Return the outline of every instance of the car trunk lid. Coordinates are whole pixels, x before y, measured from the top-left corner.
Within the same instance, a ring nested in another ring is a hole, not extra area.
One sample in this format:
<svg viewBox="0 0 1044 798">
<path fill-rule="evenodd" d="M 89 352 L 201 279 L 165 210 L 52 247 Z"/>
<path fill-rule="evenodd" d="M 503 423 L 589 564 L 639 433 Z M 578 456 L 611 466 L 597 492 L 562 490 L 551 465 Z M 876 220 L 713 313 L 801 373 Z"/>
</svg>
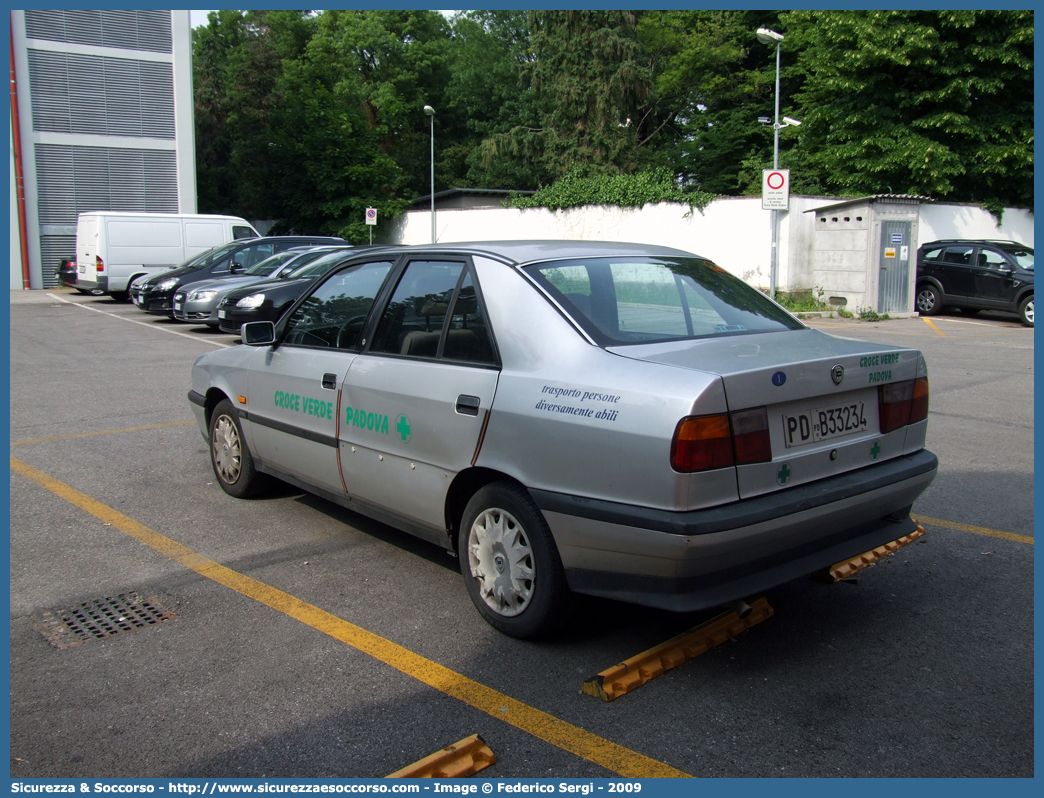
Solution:
<svg viewBox="0 0 1044 798">
<path fill-rule="evenodd" d="M 786 331 L 608 348 L 616 355 L 719 375 L 722 380 L 730 412 L 763 407 L 767 409 L 772 461 L 736 466 L 740 498 L 760 495 L 862 467 L 904 454 L 906 427 L 882 435 L 879 420 L 878 391 L 879 385 L 915 379 L 922 358 L 917 350 L 838 338 L 810 329 Z"/>
</svg>

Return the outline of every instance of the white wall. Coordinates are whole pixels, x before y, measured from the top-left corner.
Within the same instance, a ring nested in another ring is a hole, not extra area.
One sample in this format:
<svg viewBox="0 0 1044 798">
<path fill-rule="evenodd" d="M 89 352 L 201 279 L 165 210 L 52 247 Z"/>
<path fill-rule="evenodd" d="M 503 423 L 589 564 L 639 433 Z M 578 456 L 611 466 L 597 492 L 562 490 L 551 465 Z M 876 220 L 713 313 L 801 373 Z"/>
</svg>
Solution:
<svg viewBox="0 0 1044 798">
<path fill-rule="evenodd" d="M 1020 209 L 1006 209 L 1002 215 L 1002 223 L 999 227 L 994 216 L 976 205 L 956 204 L 928 204 L 921 206 L 918 241 L 922 244 L 935 240 L 947 238 L 977 238 L 1011 240 L 1032 246 L 1034 241 L 1034 225 L 1032 212 Z"/>
<path fill-rule="evenodd" d="M 438 242 L 552 239 L 617 241 L 655 244 L 677 248 L 704 256 L 731 272 L 756 285 L 768 285 L 771 242 L 770 213 L 760 208 L 760 197 L 716 199 L 703 213 L 695 209 L 690 216 L 687 205 L 668 203 L 648 205 L 641 209 L 626 209 L 609 206 L 593 206 L 554 212 L 540 208 L 522 210 L 507 208 L 436 210 L 436 230 Z M 398 220 L 390 238 L 392 243 L 417 244 L 429 243 L 431 235 L 430 211 L 410 211 Z"/>
<path fill-rule="evenodd" d="M 617 241 L 666 245 L 701 255 L 759 288 L 768 288 L 771 256 L 771 213 L 762 209 L 760 196 L 716 199 L 701 213 L 697 210 L 688 215 L 688 206 L 665 202 L 635 210 L 598 205 L 554 212 L 540 208 L 522 210 L 506 208 L 436 210 L 436 228 L 438 243 L 476 241 L 553 239 Z M 921 204 L 917 239 L 922 243 L 943 237 L 1012 239 L 1033 246 L 1033 214 L 1026 210 L 1006 209 L 1000 229 L 993 217 L 976 205 Z M 778 291 L 807 290 L 813 288 L 814 214 L 805 211 L 840 201 L 836 198 L 791 195 L 789 212 L 781 212 Z M 430 210 L 410 211 L 396 221 L 386 244 L 423 244 L 431 242 Z"/>
</svg>

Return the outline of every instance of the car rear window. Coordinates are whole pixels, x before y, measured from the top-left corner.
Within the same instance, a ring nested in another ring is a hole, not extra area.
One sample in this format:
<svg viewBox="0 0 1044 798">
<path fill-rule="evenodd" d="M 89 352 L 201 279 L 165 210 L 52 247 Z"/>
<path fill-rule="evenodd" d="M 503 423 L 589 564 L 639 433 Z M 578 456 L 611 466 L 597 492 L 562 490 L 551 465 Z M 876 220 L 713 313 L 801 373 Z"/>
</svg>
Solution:
<svg viewBox="0 0 1044 798">
<path fill-rule="evenodd" d="M 760 292 L 707 260 L 696 258 L 628 258 L 597 258 L 537 264 L 524 268 L 574 319 L 600 345 L 605 346 L 665 340 L 678 340 L 803 329 L 803 325 Z"/>
</svg>

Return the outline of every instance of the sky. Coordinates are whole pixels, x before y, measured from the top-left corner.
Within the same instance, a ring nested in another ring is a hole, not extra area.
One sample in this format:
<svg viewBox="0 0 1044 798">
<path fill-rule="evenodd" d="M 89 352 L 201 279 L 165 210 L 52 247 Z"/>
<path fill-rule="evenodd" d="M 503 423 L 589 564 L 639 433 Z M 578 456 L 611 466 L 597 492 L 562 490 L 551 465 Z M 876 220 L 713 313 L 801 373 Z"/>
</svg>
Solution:
<svg viewBox="0 0 1044 798">
<path fill-rule="evenodd" d="M 190 10 L 190 24 L 193 29 L 201 25 L 205 25 L 207 21 L 207 16 L 210 12 L 207 10 Z"/>
</svg>

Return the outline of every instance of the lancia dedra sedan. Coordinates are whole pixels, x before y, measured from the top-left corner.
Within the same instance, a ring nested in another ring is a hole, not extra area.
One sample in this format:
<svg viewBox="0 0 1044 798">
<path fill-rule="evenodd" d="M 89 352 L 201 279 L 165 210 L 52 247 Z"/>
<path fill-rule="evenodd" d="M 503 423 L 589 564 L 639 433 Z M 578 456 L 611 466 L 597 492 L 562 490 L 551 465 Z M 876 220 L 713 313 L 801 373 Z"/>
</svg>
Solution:
<svg viewBox="0 0 1044 798">
<path fill-rule="evenodd" d="M 479 243 L 372 249 L 350 256 L 307 289 L 278 321 L 243 324 L 243 345 L 203 355 L 194 363 L 189 401 L 208 444 L 217 481 L 233 497 L 255 496 L 272 476 L 456 552 L 471 599 L 483 617 L 498 630 L 519 638 L 538 636 L 558 622 L 571 591 L 683 612 L 728 605 L 912 533 L 911 505 L 937 474 L 937 458 L 925 449 L 929 386 L 925 361 L 917 350 L 835 338 L 807 327 L 762 294 L 703 258 L 676 249 L 630 244 L 548 241 Z"/>
</svg>

